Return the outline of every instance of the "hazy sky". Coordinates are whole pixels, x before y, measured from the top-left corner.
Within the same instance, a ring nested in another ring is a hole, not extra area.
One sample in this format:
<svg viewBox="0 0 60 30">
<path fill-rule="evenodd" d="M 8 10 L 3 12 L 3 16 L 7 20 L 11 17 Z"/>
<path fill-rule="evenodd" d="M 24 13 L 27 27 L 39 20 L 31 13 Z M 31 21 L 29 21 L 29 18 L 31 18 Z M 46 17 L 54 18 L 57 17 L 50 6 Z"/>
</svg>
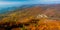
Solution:
<svg viewBox="0 0 60 30">
<path fill-rule="evenodd" d="M 30 4 L 60 4 L 60 0 L 0 0 L 0 7 L 5 6 L 10 6 L 19 5 Z"/>
<path fill-rule="evenodd" d="M 30 3 L 36 4 L 34 3 L 39 4 L 55 4 L 60 3 L 60 0 L 0 0 L 0 5 L 3 4 L 18 4 L 18 2 L 22 4 L 32 4 Z"/>
</svg>

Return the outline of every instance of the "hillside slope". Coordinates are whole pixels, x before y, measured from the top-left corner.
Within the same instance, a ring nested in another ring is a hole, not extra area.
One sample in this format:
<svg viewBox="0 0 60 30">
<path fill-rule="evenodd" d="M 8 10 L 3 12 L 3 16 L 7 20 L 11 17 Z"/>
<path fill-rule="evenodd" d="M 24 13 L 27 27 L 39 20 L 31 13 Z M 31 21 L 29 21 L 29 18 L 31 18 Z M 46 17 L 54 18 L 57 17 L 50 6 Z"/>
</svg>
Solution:
<svg viewBox="0 0 60 30">
<path fill-rule="evenodd" d="M 11 11 L 8 13 L 4 14 L 0 14 L 0 29 L 3 30 L 60 30 L 60 20 L 59 16 L 60 18 L 60 13 L 59 12 L 60 10 L 56 8 L 59 8 L 55 6 L 56 7 L 52 7 L 48 6 L 50 7 L 45 6 L 47 7 L 43 6 L 45 7 L 35 6 L 34 7 L 24 8 L 13 11 Z M 59 19 L 56 19 L 57 18 Z"/>
</svg>

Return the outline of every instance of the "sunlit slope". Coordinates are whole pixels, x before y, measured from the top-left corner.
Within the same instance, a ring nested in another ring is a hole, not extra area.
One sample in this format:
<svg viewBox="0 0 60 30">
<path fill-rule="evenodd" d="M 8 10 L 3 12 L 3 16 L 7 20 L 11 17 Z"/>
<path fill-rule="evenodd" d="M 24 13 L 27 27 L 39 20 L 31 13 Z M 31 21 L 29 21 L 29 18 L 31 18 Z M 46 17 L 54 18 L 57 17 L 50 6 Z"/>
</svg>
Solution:
<svg viewBox="0 0 60 30">
<path fill-rule="evenodd" d="M 35 7 L 26 8 L 22 9 L 17 9 L 19 10 L 8 12 L 10 13 L 2 14 L 0 16 L 0 29 L 4 29 L 7 30 L 5 29 L 10 30 L 8 29 L 14 30 L 60 30 L 60 20 L 52 19 L 51 16 L 55 17 L 55 18 L 60 16 L 58 16 L 59 14 L 57 16 L 53 16 L 56 14 L 57 10 L 52 8 L 49 8 L 45 9 L 39 6 L 35 6 Z M 51 12 L 52 12 L 52 13 L 51 14 Z M 8 27 L 9 27 L 10 28 L 8 28 Z"/>
<path fill-rule="evenodd" d="M 9 14 L 9 13 L 1 16 L 6 17 L 4 18 L 3 18 L 1 22 L 4 20 L 4 21 L 8 20 L 6 21 L 24 21 L 26 19 L 27 20 L 32 18 L 36 16 L 41 13 L 43 9 L 40 7 L 32 7 L 34 8 L 29 8 L 22 10 L 16 10 L 16 11 Z"/>
</svg>

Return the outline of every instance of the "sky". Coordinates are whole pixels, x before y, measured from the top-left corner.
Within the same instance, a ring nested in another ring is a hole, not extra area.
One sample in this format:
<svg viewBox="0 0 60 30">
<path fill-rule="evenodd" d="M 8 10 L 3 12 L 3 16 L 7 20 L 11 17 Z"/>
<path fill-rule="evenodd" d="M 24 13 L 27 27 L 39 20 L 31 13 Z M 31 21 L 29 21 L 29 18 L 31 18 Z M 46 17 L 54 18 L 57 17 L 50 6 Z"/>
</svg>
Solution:
<svg viewBox="0 0 60 30">
<path fill-rule="evenodd" d="M 38 3 L 43 4 L 51 4 L 56 3 L 60 3 L 60 0 L 0 0 L 0 5 L 2 2 L 2 4 L 6 2 L 11 3 L 12 2 L 14 2 L 18 3 L 16 2 L 25 3 L 33 3 L 33 4 L 37 3 L 38 5 Z"/>
<path fill-rule="evenodd" d="M 27 4 L 31 3 L 36 4 L 34 3 L 39 4 L 37 3 L 42 4 L 51 4 L 56 3 L 60 3 L 60 0 L 0 0 L 0 4 L 10 4 L 15 3 L 13 4 L 17 3 L 17 2 L 26 4 L 27 2 Z"/>
<path fill-rule="evenodd" d="M 29 4 L 60 4 L 60 0 L 0 0 L 0 7 L 12 6 L 20 5 Z"/>
</svg>

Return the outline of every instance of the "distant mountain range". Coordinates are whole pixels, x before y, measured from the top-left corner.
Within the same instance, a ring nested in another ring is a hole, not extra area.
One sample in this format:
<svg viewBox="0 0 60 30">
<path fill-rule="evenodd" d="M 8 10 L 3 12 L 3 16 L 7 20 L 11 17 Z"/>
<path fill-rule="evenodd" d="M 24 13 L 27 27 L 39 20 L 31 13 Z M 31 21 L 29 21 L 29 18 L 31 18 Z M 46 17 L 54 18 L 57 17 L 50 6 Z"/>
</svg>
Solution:
<svg viewBox="0 0 60 30">
<path fill-rule="evenodd" d="M 8 6 L 6 7 L 0 7 L 0 14 L 5 13 L 11 11 L 18 9 L 29 7 L 30 7 L 34 6 L 31 4 L 27 4 L 29 5 L 21 5 L 9 7 Z"/>
<path fill-rule="evenodd" d="M 36 11 L 39 11 L 39 13 L 41 13 L 41 14 L 46 14 L 47 16 L 50 16 L 50 17 L 59 17 L 60 18 L 60 4 L 30 4 L 30 5 L 22 5 L 22 6 L 18 6 L 18 7 L 7 7 L 7 8 L 3 8 L 0 10 L 0 14 L 4 14 L 9 12 L 10 13 L 10 12 L 17 11 L 17 10 L 20 11 L 21 10 L 23 11 L 27 10 L 26 12 L 28 12 L 28 9 L 30 11 L 30 10 L 33 10 L 33 12 L 36 10 Z M 41 9 L 42 9 L 42 10 Z M 40 10 L 40 11 L 39 10 Z"/>
<path fill-rule="evenodd" d="M 28 10 L 25 12 L 31 11 L 29 10 L 33 10 L 33 12 L 36 11 L 39 11 L 40 14 L 44 14 L 51 17 L 59 17 L 60 19 L 60 4 L 31 4 L 29 5 L 24 5 L 16 7 L 11 7 L 3 8 L 0 10 L 0 14 L 11 13 L 13 12 L 14 14 L 14 10 L 16 13 L 16 11 L 20 11 L 21 13 L 21 9 L 23 11 Z M 39 14 L 37 12 L 35 13 Z M 42 9 L 42 10 L 41 11 L 41 9 Z"/>
</svg>

